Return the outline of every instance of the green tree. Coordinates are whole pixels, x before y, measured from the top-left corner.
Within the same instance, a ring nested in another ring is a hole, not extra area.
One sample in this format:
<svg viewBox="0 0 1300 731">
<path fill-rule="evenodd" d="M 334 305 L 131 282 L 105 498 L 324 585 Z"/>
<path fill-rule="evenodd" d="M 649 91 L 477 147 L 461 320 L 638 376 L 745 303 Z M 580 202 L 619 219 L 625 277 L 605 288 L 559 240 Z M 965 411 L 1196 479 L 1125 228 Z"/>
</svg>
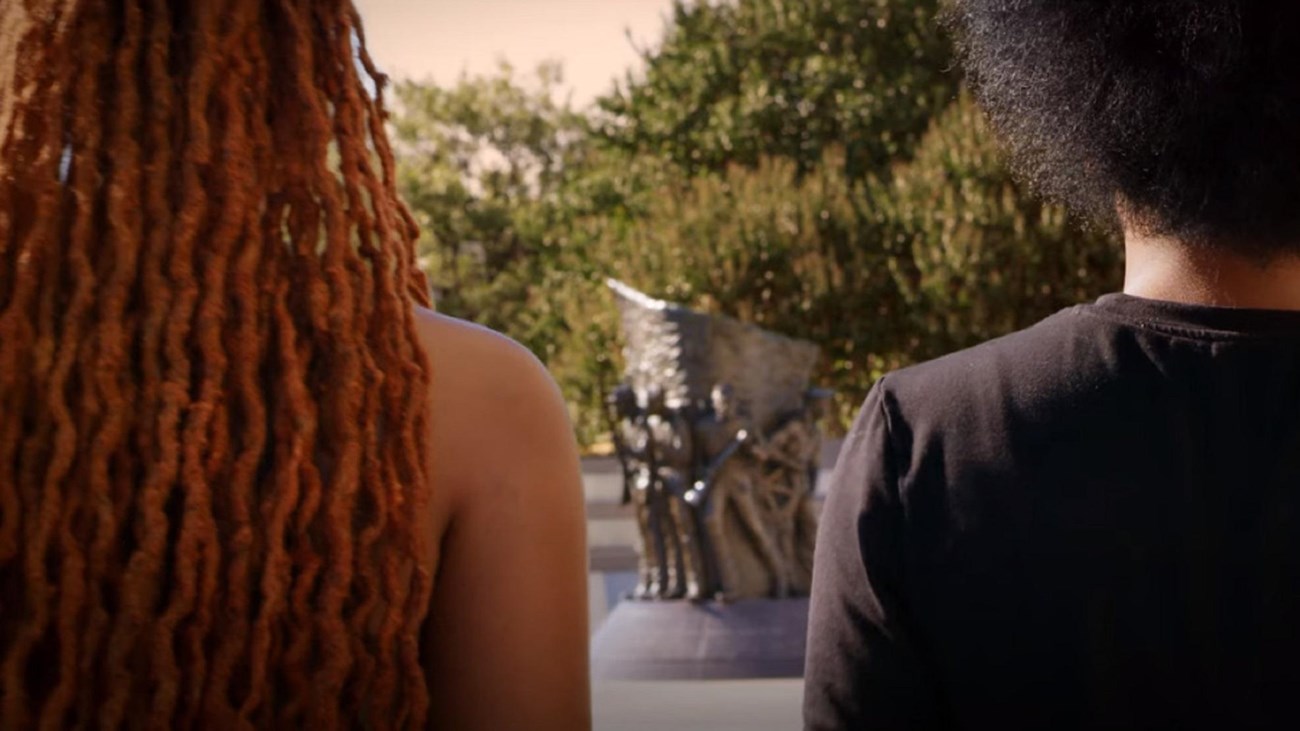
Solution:
<svg viewBox="0 0 1300 731">
<path fill-rule="evenodd" d="M 442 311 L 507 332 L 541 354 L 555 347 L 557 331 L 537 284 L 551 267 L 561 213 L 559 202 L 561 182 L 586 139 L 584 119 L 556 97 L 563 78 L 558 64 L 542 64 L 533 80 L 522 80 L 504 63 L 493 76 L 462 77 L 448 89 L 429 83 L 404 82 L 397 85 L 398 112 L 393 123 L 399 159 L 399 185 L 423 231 L 419 249 Z"/>
<path fill-rule="evenodd" d="M 1027 326 L 1066 306 L 1089 300 L 1120 286 L 1123 268 L 1122 248 L 1113 234 L 1071 219 L 1062 207 L 1043 203 L 1013 178 L 987 122 L 968 94 L 963 94 L 936 119 L 919 144 L 913 160 L 896 168 L 887 184 L 873 183 L 866 193 L 875 206 L 871 222 L 890 251 L 902 302 L 909 316 L 904 327 L 913 334 L 904 345 L 913 359 L 929 359 Z"/>
<path fill-rule="evenodd" d="M 601 100 L 600 134 L 609 144 L 629 152 L 666 157 L 692 173 L 701 169 L 720 170 L 729 164 L 756 165 L 762 157 L 781 157 L 793 161 L 800 175 L 820 164 L 828 147 L 844 148 L 839 159 L 848 178 L 859 179 L 908 154 L 928 123 L 954 96 L 959 79 L 948 71 L 951 51 L 935 20 L 938 0 L 740 0 L 736 2 L 678 2 L 674 3 L 672 22 L 661 44 L 643 53 L 644 75 L 629 75 L 615 92 Z"/>
</svg>

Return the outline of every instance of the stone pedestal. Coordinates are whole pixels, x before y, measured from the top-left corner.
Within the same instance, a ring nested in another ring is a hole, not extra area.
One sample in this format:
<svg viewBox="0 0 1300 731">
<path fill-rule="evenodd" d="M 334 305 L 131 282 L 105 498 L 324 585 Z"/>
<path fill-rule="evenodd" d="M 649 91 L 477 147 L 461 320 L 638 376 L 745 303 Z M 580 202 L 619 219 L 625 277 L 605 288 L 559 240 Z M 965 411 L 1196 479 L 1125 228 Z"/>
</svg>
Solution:
<svg viewBox="0 0 1300 731">
<path fill-rule="evenodd" d="M 808 599 L 745 600 L 727 605 L 712 603 L 698 604 L 682 601 L 625 601 L 618 604 L 592 639 L 593 676 L 598 680 L 676 680 L 699 679 L 785 678 L 803 676 L 808 612 Z"/>
</svg>

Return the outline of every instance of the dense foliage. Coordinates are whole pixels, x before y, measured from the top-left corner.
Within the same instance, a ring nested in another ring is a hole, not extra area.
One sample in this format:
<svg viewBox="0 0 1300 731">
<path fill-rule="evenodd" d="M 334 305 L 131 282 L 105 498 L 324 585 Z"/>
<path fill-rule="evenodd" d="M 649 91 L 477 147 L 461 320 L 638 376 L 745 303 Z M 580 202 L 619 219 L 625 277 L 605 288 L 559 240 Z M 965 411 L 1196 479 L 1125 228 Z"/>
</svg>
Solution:
<svg viewBox="0 0 1300 731">
<path fill-rule="evenodd" d="M 424 247 L 444 312 L 484 322 L 521 340 L 546 360 L 568 395 L 584 442 L 599 441 L 605 428 L 600 400 L 618 378 L 618 322 L 603 278 L 615 276 L 654 295 L 728 314 L 819 343 L 825 352 L 820 380 L 838 390 L 841 425 L 881 373 L 1023 327 L 1059 308 L 1116 287 L 1121 273 L 1120 250 L 1109 234 L 1076 226 L 1060 208 L 1040 203 L 1011 178 L 987 126 L 951 71 L 950 53 L 934 21 L 934 0 L 742 0 L 732 3 L 677 4 L 661 45 L 646 52 L 644 72 L 628 78 L 586 114 L 554 101 L 558 70 L 545 67 L 536 82 L 519 81 L 507 68 L 494 77 L 463 79 L 451 89 L 408 83 L 399 88 L 403 111 L 395 123 L 403 147 L 403 187 L 428 232 Z"/>
<path fill-rule="evenodd" d="M 956 80 L 946 69 L 947 45 L 934 19 L 936 0 L 809 0 L 798 2 L 747 0 L 739 2 L 677 4 L 662 45 L 644 55 L 645 75 L 630 77 L 600 103 L 598 134 L 611 145 L 633 153 L 661 155 L 689 171 L 720 170 L 731 164 L 757 165 L 763 157 L 776 156 L 792 161 L 800 174 L 822 164 L 827 147 L 844 146 L 837 160 L 851 179 L 858 179 L 908 153 L 932 116 L 952 98 Z"/>
<path fill-rule="evenodd" d="M 503 65 L 494 77 L 466 78 L 449 88 L 407 81 L 397 85 L 400 111 L 393 124 L 399 158 L 399 185 L 422 228 L 421 253 L 441 310 L 508 333 L 541 354 L 554 349 L 559 326 L 534 304 L 548 271 L 560 263 L 549 253 L 564 230 L 565 209 L 558 197 L 565 176 L 578 168 L 575 156 L 584 139 L 583 119 L 554 99 L 562 75 L 554 64 L 541 67 L 532 83 L 517 81 L 511 68 Z"/>
</svg>

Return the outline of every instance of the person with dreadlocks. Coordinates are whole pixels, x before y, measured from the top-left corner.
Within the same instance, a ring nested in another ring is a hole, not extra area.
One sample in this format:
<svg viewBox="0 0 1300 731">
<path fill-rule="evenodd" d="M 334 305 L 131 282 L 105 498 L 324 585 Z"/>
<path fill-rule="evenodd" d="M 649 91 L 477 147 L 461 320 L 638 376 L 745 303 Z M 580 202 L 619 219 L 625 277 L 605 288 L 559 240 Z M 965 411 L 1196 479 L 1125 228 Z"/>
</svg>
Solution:
<svg viewBox="0 0 1300 731">
<path fill-rule="evenodd" d="M 1300 368 L 1300 4 L 1292 0 L 952 0 L 949 8 L 972 86 L 1021 173 L 1045 193 L 1122 230 L 1126 255 L 1124 290 L 1065 310 L 1020 333 L 886 376 L 876 384 L 845 444 L 823 512 L 814 569 L 805 699 L 807 729 L 1203 729 L 1300 727 Z"/>
<path fill-rule="evenodd" d="M 533 356 L 498 335 L 431 313 L 414 255 L 415 223 L 397 197 L 393 157 L 384 133 L 383 81 L 367 55 L 358 15 L 350 0 L 29 0 L 0 3 L 0 728 L 582 729 L 589 726 L 584 521 L 576 454 L 563 402 Z"/>
</svg>

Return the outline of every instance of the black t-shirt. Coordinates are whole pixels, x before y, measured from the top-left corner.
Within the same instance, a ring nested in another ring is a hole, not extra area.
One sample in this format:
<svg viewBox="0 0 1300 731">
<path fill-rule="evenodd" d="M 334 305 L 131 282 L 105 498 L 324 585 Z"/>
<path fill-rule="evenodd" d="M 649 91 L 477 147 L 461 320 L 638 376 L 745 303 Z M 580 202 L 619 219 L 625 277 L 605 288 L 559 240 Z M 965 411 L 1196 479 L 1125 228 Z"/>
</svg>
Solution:
<svg viewBox="0 0 1300 731">
<path fill-rule="evenodd" d="M 825 507 L 816 555 L 804 718 L 808 729 L 989 728 L 1300 728 L 1300 313 L 1201 307 L 1112 295 L 1065 310 L 1028 329 L 934 361 L 889 374 L 874 387 L 845 443 Z"/>
</svg>

